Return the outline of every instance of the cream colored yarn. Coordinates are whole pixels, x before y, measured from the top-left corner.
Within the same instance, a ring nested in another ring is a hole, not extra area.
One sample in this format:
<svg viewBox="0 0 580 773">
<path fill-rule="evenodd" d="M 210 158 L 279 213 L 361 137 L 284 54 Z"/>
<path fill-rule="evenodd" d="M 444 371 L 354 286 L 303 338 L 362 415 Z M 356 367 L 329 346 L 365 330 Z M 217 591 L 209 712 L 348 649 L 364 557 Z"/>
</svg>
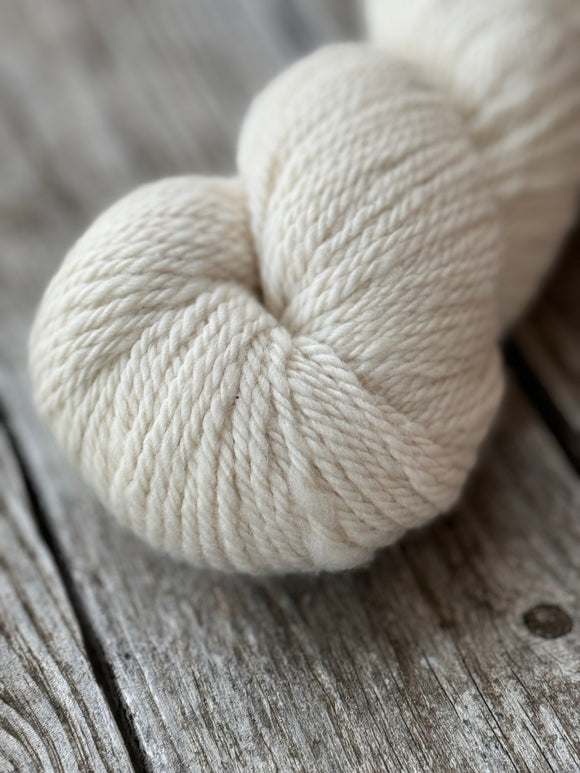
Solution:
<svg viewBox="0 0 580 773">
<path fill-rule="evenodd" d="M 151 543 L 200 565 L 251 572 L 340 569 L 366 562 L 376 550 L 455 503 L 500 401 L 502 381 L 497 339 L 506 323 L 520 312 L 548 266 L 572 216 L 575 191 L 580 181 L 580 47 L 568 0 L 454 0 L 370 1 L 371 33 L 381 45 L 353 44 L 324 48 L 281 75 L 256 99 L 244 124 L 239 145 L 239 177 L 226 180 L 197 177 L 169 179 L 140 188 L 103 214 L 68 254 L 44 296 L 31 334 L 30 361 L 36 403 L 63 447 L 113 512 Z"/>
</svg>

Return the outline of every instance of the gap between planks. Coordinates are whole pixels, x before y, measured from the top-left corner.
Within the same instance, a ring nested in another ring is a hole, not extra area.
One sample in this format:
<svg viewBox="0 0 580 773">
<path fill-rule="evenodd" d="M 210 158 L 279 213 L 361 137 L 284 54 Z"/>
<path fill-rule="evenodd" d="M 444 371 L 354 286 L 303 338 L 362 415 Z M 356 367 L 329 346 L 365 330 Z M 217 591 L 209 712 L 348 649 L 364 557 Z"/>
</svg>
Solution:
<svg viewBox="0 0 580 773">
<path fill-rule="evenodd" d="M 84 648 L 94 676 L 124 742 L 132 765 L 135 771 L 144 770 L 144 763 L 137 739 L 127 715 L 127 709 L 117 688 L 104 652 L 92 625 L 81 595 L 78 591 L 70 569 L 60 547 L 58 539 L 54 532 L 50 519 L 43 510 L 33 477 L 15 434 L 12 429 L 9 415 L 0 395 L 0 430 L 4 432 L 8 444 L 18 468 L 29 504 L 31 513 L 39 533 L 54 562 L 69 603 L 75 615 Z"/>
</svg>

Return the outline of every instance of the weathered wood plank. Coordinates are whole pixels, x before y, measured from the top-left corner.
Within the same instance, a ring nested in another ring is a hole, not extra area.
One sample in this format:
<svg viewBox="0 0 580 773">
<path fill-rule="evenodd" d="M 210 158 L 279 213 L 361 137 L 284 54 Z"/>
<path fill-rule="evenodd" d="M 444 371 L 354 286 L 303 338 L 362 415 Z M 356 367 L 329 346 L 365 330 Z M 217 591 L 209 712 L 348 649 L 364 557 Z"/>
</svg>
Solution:
<svg viewBox="0 0 580 773">
<path fill-rule="evenodd" d="M 0 770 L 7 771 L 109 771 L 113 773 L 132 770 L 124 744 L 89 664 L 76 620 L 54 563 L 35 526 L 23 481 L 6 434 L 0 425 Z"/>
<path fill-rule="evenodd" d="M 503 422 L 462 509 L 384 553 L 369 569 L 340 576 L 254 581 L 196 572 L 155 555 L 107 519 L 32 422 L 27 410 L 12 393 L 14 426 L 39 494 L 76 581 L 148 770 L 439 770 L 574 770 L 580 766 L 580 671 L 580 577 L 578 508 L 580 504 L 578 483 L 534 414 L 517 394 L 507 404 Z M 555 605 L 561 616 L 544 630 L 523 614 L 544 604 Z M 563 635 L 549 640 L 532 633 L 538 631 Z"/>
<path fill-rule="evenodd" d="M 150 0 L 137 4 L 119 0 L 23 0 L 0 10 L 0 165 L 4 172 L 0 201 L 0 391 L 54 551 L 71 576 L 84 622 L 97 642 L 94 655 L 117 698 L 128 739 L 149 771 L 244 770 L 284 771 L 571 770 L 580 768 L 579 721 L 580 590 L 579 485 L 547 431 L 516 392 L 463 508 L 383 554 L 371 568 L 347 575 L 253 581 L 199 573 L 155 555 L 113 523 L 62 459 L 34 415 L 26 387 L 24 339 L 35 301 L 67 245 L 99 208 L 134 184 L 164 173 L 232 169 L 236 130 L 249 98 L 276 70 L 309 48 L 352 31 L 352 4 L 339 0 L 195 0 Z M 550 617 L 540 604 L 556 607 Z"/>
</svg>

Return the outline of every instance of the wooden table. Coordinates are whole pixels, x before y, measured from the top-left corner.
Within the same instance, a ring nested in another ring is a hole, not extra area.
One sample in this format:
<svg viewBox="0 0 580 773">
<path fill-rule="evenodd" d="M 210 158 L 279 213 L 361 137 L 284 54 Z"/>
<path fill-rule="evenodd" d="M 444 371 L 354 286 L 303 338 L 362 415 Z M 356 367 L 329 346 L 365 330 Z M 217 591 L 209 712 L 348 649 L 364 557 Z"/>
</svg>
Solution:
<svg viewBox="0 0 580 773">
<path fill-rule="evenodd" d="M 370 569 L 334 576 L 252 580 L 197 572 L 154 554 L 113 522 L 59 454 L 31 407 L 26 369 L 26 334 L 40 293 L 69 245 L 102 207 L 138 183 L 171 173 L 232 171 L 238 125 L 251 96 L 285 64 L 322 43 L 359 34 L 352 2 L 339 0 L 8 0 L 0 9 L 0 771 L 340 771 L 580 771 L 580 240 L 572 244 L 550 287 L 506 347 L 511 384 L 500 420 L 460 508 L 380 555 Z"/>
</svg>

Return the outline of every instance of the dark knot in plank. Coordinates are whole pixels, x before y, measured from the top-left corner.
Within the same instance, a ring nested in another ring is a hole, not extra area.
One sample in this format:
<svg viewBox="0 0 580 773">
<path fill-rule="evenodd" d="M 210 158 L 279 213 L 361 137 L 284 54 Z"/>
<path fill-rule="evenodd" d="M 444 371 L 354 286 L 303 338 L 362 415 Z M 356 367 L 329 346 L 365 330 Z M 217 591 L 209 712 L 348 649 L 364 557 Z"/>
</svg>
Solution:
<svg viewBox="0 0 580 773">
<path fill-rule="evenodd" d="M 528 629 L 534 634 L 546 639 L 552 639 L 560 637 L 568 633 L 572 630 L 573 624 L 571 617 L 563 610 L 559 606 L 551 604 L 538 604 L 523 614 L 523 620 Z"/>
</svg>

